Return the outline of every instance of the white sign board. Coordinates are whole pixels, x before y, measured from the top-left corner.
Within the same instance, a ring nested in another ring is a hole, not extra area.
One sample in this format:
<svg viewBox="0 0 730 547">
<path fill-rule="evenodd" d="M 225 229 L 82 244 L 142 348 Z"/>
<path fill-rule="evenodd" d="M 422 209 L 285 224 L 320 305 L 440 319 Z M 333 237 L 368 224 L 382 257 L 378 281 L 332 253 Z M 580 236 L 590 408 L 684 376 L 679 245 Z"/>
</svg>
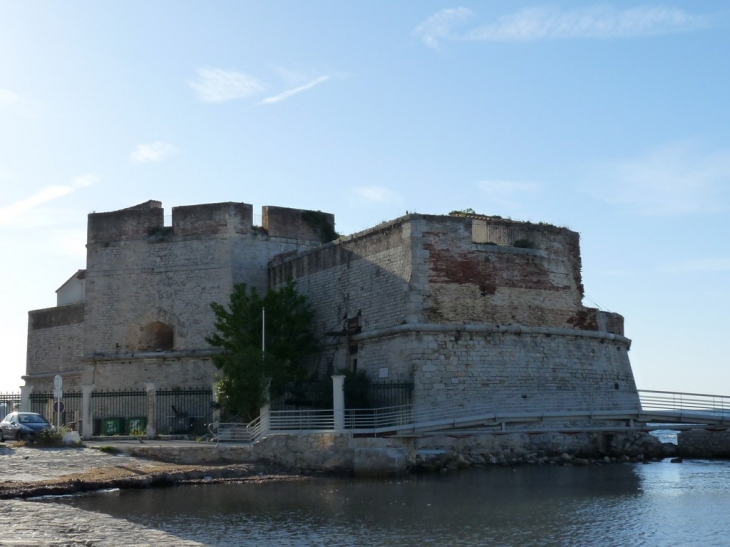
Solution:
<svg viewBox="0 0 730 547">
<path fill-rule="evenodd" d="M 56 375 L 54 378 L 54 388 L 60 390 L 62 387 L 63 383 L 62 378 L 60 375 Z"/>
</svg>

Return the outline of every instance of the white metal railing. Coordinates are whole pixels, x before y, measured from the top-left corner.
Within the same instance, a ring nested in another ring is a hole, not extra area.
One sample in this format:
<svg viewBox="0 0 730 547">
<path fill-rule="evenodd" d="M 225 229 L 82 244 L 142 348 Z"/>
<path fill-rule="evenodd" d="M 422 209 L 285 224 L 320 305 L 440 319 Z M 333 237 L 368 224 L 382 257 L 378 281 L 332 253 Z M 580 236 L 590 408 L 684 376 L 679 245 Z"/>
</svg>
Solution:
<svg viewBox="0 0 730 547">
<path fill-rule="evenodd" d="M 646 411 L 668 411 L 675 412 L 679 415 L 689 414 L 701 416 L 705 415 L 717 417 L 730 417 L 730 396 L 648 390 L 638 390 L 640 398 L 642 409 Z"/>
<path fill-rule="evenodd" d="M 408 405 L 368 409 L 345 409 L 343 423 L 344 429 L 353 433 L 376 433 L 418 431 L 443 428 L 488 427 L 503 428 L 507 422 L 536 422 L 544 420 L 630 420 L 667 422 L 672 419 L 695 423 L 702 422 L 703 417 L 708 423 L 726 423 L 730 418 L 730 396 L 711 395 L 647 390 L 638 390 L 641 406 L 621 409 L 585 408 L 579 403 L 567 409 L 554 411 L 534 412 L 535 400 L 512 407 L 508 410 L 494 411 L 495 405 L 473 405 L 458 407 L 437 407 L 417 408 L 413 405 Z M 282 410 L 265 412 L 248 424 L 229 422 L 219 424 L 216 439 L 243 442 L 253 442 L 271 433 L 299 433 L 330 432 L 336 430 L 335 410 Z M 564 398 L 570 395 L 562 392 Z M 547 402 L 541 398 L 539 403 Z"/>
</svg>

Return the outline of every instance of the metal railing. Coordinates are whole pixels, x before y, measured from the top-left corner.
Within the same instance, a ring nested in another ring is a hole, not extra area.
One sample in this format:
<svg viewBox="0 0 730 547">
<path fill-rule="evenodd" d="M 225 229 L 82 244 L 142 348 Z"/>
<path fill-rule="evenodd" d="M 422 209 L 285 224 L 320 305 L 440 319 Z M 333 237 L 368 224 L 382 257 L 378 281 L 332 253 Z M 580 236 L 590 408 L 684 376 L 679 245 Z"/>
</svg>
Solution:
<svg viewBox="0 0 730 547">
<path fill-rule="evenodd" d="M 177 434 L 202 433 L 206 431 L 206 421 L 211 415 L 211 404 L 214 400 L 214 395 L 211 388 L 189 388 L 185 389 L 156 390 L 156 425 L 158 434 Z"/>
<path fill-rule="evenodd" d="M 20 408 L 21 398 L 21 393 L 0 393 L 0 420 L 10 413 Z"/>
<path fill-rule="evenodd" d="M 61 425 L 66 425 L 74 423 L 78 423 L 82 416 L 82 402 L 83 398 L 81 392 L 68 391 L 64 392 L 62 400 L 63 406 L 63 410 L 60 414 L 60 421 Z M 30 394 L 30 411 L 41 415 L 52 424 L 56 424 L 56 414 L 54 410 L 54 404 L 56 401 L 52 392 L 35 392 Z"/>
<path fill-rule="evenodd" d="M 105 391 L 94 391 L 91 395 L 91 415 L 93 419 L 93 436 L 109 436 L 135 434 L 143 434 L 146 428 L 148 403 L 147 392 L 143 390 L 109 390 Z"/>
<path fill-rule="evenodd" d="M 669 411 L 681 416 L 685 415 L 715 417 L 730 417 L 730 396 L 648 390 L 638 390 L 641 403 L 642 410 L 654 412 Z"/>
</svg>

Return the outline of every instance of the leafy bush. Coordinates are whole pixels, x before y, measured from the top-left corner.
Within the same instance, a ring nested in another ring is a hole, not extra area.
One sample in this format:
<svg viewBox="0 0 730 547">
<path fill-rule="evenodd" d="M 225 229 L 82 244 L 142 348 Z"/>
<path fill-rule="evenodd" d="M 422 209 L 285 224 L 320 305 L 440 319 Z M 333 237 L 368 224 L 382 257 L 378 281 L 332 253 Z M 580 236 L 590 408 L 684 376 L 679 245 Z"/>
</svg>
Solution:
<svg viewBox="0 0 730 547">
<path fill-rule="evenodd" d="M 59 428 L 48 429 L 40 431 L 35 435 L 35 442 L 41 446 L 62 446 L 62 439 L 64 434 L 70 430 L 63 426 Z"/>
</svg>

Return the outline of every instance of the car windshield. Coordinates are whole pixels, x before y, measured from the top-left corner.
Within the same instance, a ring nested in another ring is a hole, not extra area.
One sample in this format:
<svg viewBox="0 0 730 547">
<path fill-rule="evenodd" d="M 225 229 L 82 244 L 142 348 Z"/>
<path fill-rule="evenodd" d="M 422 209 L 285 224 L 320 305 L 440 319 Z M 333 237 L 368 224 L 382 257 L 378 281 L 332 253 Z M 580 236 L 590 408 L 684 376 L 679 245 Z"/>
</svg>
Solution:
<svg viewBox="0 0 730 547">
<path fill-rule="evenodd" d="M 18 417 L 20 423 L 47 423 L 45 419 L 41 416 L 37 414 L 19 414 Z"/>
</svg>

